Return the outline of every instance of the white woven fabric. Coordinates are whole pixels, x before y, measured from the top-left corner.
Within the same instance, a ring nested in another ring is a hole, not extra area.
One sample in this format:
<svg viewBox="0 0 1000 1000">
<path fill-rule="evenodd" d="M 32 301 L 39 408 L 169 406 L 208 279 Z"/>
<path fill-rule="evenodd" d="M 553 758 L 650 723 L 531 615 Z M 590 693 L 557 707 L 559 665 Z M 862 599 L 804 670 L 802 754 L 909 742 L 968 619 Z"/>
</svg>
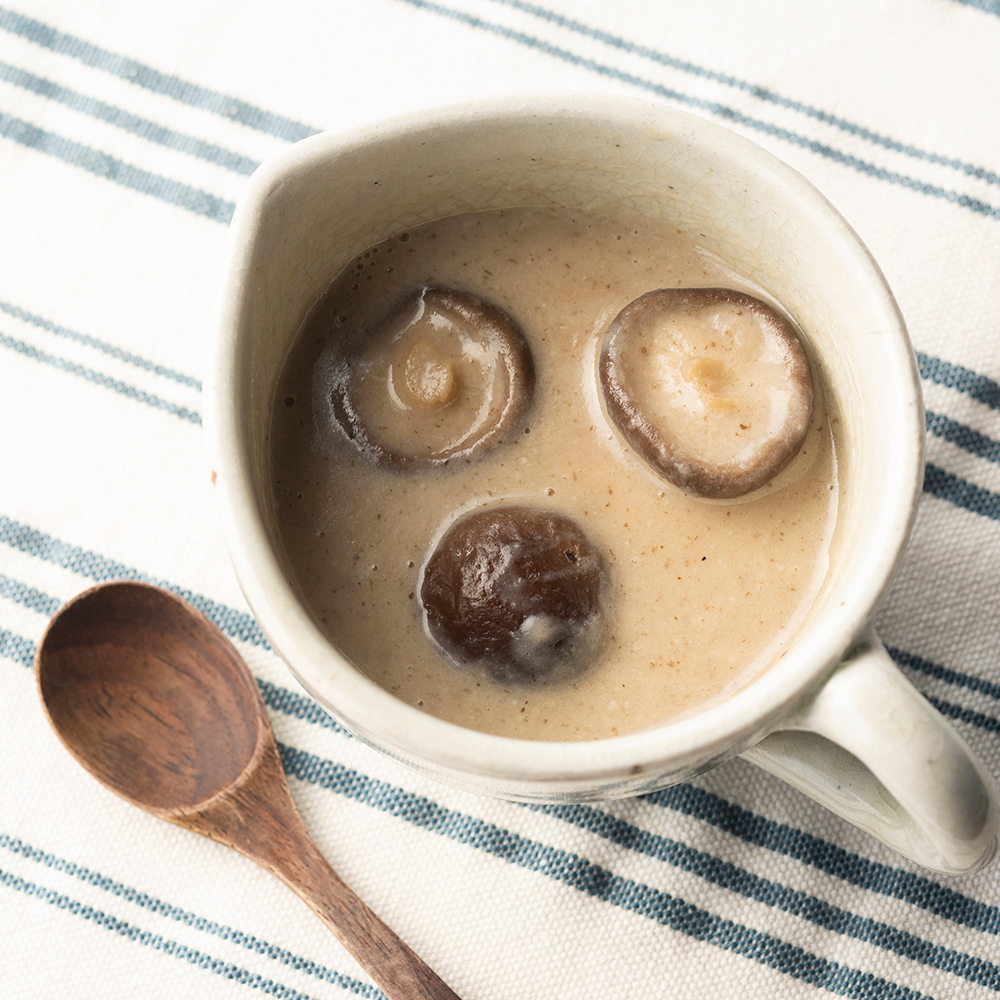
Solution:
<svg viewBox="0 0 1000 1000">
<path fill-rule="evenodd" d="M 83 773 L 46 726 L 30 669 L 36 643 L 57 605 L 97 580 L 137 576 L 211 603 L 230 632 L 249 621 L 221 539 L 201 449 L 200 388 L 232 209 L 254 164 L 314 130 L 348 127 L 429 103 L 516 91 L 564 90 L 625 93 L 671 103 L 732 126 L 794 165 L 831 199 L 869 246 L 895 291 L 919 355 L 928 409 L 928 475 L 913 544 L 878 624 L 902 669 L 948 715 L 995 775 L 1000 775 L 1000 623 L 995 606 L 1000 584 L 1000 7 L 995 0 L 843 0 L 840 4 L 565 0 L 327 0 L 177 0 L 169 4 L 12 0 L 0 9 L 0 680 L 4 739 L 0 745 L 0 996 L 7 998 L 332 998 L 379 995 L 365 974 L 291 892 L 233 852 L 135 811 Z M 784 785 L 738 760 L 661 795 L 599 807 L 531 809 L 446 790 L 378 756 L 324 720 L 248 626 L 235 642 L 263 686 L 305 823 L 342 876 L 466 999 L 630 998 L 984 998 L 1000 990 L 1000 864 L 965 880 L 930 877 Z"/>
</svg>

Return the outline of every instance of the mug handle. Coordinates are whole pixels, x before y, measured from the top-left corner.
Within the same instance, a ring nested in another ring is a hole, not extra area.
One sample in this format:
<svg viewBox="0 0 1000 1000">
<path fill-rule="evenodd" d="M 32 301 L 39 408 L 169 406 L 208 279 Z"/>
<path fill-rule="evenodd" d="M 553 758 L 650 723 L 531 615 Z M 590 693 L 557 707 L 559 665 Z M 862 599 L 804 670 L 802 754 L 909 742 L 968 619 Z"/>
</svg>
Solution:
<svg viewBox="0 0 1000 1000">
<path fill-rule="evenodd" d="M 996 783 L 949 723 L 905 678 L 874 633 L 868 633 L 808 699 L 775 731 L 740 756 L 777 776 L 902 855 L 933 871 L 950 875 L 971 873 L 987 865 L 996 854 L 1000 821 Z"/>
</svg>

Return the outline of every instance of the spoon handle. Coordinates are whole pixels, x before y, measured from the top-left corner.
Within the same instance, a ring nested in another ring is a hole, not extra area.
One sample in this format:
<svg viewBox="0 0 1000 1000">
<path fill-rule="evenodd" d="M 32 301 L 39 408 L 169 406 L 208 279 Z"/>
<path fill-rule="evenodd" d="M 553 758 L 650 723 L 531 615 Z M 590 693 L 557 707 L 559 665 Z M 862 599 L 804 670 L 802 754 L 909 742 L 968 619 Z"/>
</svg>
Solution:
<svg viewBox="0 0 1000 1000">
<path fill-rule="evenodd" d="M 205 806 L 192 810 L 174 811 L 163 815 L 170 821 L 234 848 L 278 877 L 303 899 L 385 992 L 389 1000 L 461 1000 L 339 877 L 312 841 L 296 809 L 275 744 L 267 739 L 257 749 L 254 765 L 246 770 L 244 781 Z"/>
<path fill-rule="evenodd" d="M 279 862 L 271 869 L 303 899 L 380 986 L 390 1000 L 459 1000 L 456 994 L 340 879 L 303 830 L 303 840 L 296 845 L 295 872 L 282 872 Z"/>
</svg>

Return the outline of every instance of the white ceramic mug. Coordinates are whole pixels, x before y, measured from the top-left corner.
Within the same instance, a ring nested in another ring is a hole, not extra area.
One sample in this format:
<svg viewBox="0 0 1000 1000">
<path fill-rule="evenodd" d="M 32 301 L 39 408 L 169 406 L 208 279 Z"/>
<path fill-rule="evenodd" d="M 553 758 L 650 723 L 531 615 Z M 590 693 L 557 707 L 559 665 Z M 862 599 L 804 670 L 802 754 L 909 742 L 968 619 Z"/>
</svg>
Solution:
<svg viewBox="0 0 1000 1000">
<path fill-rule="evenodd" d="M 326 710 L 361 740 L 422 772 L 471 791 L 525 801 L 581 801 L 640 794 L 683 780 L 738 754 L 772 772 L 921 865 L 949 874 L 972 871 L 991 861 L 997 847 L 998 815 L 995 783 L 942 716 L 904 679 L 870 629 L 905 545 L 921 486 L 924 427 L 918 377 L 903 322 L 881 273 L 847 223 L 803 177 L 752 143 L 717 125 L 664 106 L 591 96 L 493 100 L 414 114 L 345 134 L 320 134 L 297 144 L 256 171 L 232 223 L 231 253 L 213 362 L 206 386 L 206 427 L 212 472 L 230 552 L 245 595 L 268 638 L 300 682 Z M 391 696 L 350 664 L 321 633 L 289 583 L 272 512 L 266 440 L 276 377 L 305 313 L 354 254 L 402 230 L 451 214 L 516 206 L 556 207 L 670 223 L 770 292 L 805 332 L 846 431 L 838 469 L 845 486 L 830 574 L 805 627 L 772 666 L 727 700 L 682 721 L 633 734 L 589 742 L 535 742 L 488 735 L 433 718 Z"/>
</svg>

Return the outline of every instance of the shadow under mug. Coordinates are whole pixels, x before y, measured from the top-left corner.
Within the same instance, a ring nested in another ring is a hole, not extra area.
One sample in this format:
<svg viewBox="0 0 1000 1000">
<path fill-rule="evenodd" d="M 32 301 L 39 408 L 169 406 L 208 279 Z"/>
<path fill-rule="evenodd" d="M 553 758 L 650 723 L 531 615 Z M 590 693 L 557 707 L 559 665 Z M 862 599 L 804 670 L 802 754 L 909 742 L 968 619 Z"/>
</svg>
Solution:
<svg viewBox="0 0 1000 1000">
<path fill-rule="evenodd" d="M 848 224 L 803 177 L 756 145 L 720 126 L 676 110 L 635 100 L 589 95 L 498 99 L 411 114 L 346 134 L 323 133 L 296 144 L 255 172 L 232 223 L 230 260 L 206 396 L 205 422 L 211 467 L 228 547 L 243 591 L 270 642 L 306 690 L 349 731 L 380 751 L 430 776 L 470 791 L 523 801 L 571 802 L 636 795 L 674 784 L 738 754 L 788 782 L 905 856 L 935 871 L 962 874 L 991 861 L 998 837 L 997 791 L 992 779 L 951 727 L 903 677 L 872 632 L 871 623 L 906 544 L 922 481 L 924 427 L 918 375 L 902 319 L 880 271 Z M 830 574 L 806 622 L 776 662 L 730 698 L 682 721 L 621 737 L 574 743 L 524 741 L 484 734 L 433 718 L 391 696 L 348 662 L 321 633 L 298 597 L 276 533 L 266 441 L 276 378 L 304 315 L 340 270 L 360 251 L 404 229 L 457 213 L 522 206 L 576 210 L 679 229 L 772 294 L 804 332 L 844 432 L 838 459 L 842 491 Z"/>
</svg>

